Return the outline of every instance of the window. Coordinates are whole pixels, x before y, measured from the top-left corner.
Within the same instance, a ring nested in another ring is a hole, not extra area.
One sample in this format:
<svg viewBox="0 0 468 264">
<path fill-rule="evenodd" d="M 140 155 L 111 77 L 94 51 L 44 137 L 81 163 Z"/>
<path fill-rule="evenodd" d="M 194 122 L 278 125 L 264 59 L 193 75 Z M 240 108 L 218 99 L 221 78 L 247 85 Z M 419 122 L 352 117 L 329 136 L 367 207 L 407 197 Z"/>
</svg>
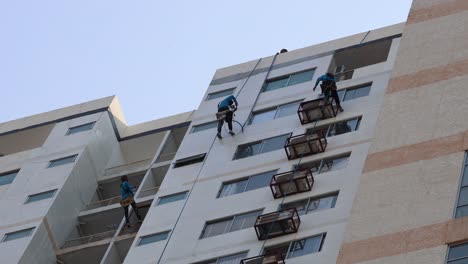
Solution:
<svg viewBox="0 0 468 264">
<path fill-rule="evenodd" d="M 276 171 L 272 171 L 258 174 L 232 182 L 223 183 L 222 187 L 218 195 L 218 199 L 219 198 L 236 194 L 244 192 L 269 186 L 271 179 L 276 172 Z"/>
<path fill-rule="evenodd" d="M 337 156 L 326 158 L 319 160 L 301 164 L 297 165 L 296 164 L 296 168 L 301 169 L 309 169 L 314 173 L 318 174 L 329 171 L 333 171 L 342 169 L 346 167 L 349 161 L 349 160 L 351 153 L 345 153 L 347 154 L 342 154 Z"/>
<path fill-rule="evenodd" d="M 25 203 L 25 204 L 42 200 L 50 198 L 54 196 L 57 189 L 53 189 L 55 190 L 52 190 L 35 194 L 29 195 Z"/>
<path fill-rule="evenodd" d="M 302 101 L 296 101 L 298 102 L 294 102 L 286 104 L 280 105 L 272 109 L 265 110 L 259 111 L 252 113 L 252 114 L 249 120 L 249 125 L 252 124 L 257 124 L 262 122 L 296 114 L 298 109 L 301 102 Z"/>
<path fill-rule="evenodd" d="M 287 134 L 275 137 L 266 139 L 260 141 L 247 144 L 239 146 L 238 147 L 234 156 L 234 160 L 239 159 L 245 158 L 251 156 L 257 155 L 268 152 L 276 150 L 283 148 L 286 140 L 290 134 Z"/>
<path fill-rule="evenodd" d="M 89 123 L 88 123 L 81 125 L 69 128 L 66 134 L 67 135 L 69 135 L 85 131 L 90 130 L 94 127 L 95 122 L 91 122 Z"/>
<path fill-rule="evenodd" d="M 346 101 L 366 96 L 368 96 L 370 92 L 370 89 L 372 85 L 372 83 L 367 83 L 369 84 L 364 84 L 359 86 L 348 88 L 338 90 L 338 95 L 341 101 Z"/>
<path fill-rule="evenodd" d="M 281 206 L 281 210 L 296 208 L 299 215 L 302 215 L 322 210 L 333 208 L 335 207 L 336 202 L 338 195 L 337 191 L 336 193 L 325 195 L 318 197 L 313 197 L 311 198 L 284 204 Z"/>
<path fill-rule="evenodd" d="M 217 127 L 218 122 L 216 121 L 211 121 L 213 122 L 209 122 L 202 124 L 192 126 L 191 133 L 194 133 L 199 132 L 205 130 L 206 130 Z"/>
<path fill-rule="evenodd" d="M 326 133 L 327 137 L 330 137 L 339 135 L 351 132 L 356 131 L 358 130 L 361 122 L 362 117 L 357 117 L 355 118 L 354 118 L 338 122 L 327 125 L 322 127 L 316 128 L 313 130 L 324 130 Z M 307 133 L 311 133 L 312 129 L 308 129 Z"/>
<path fill-rule="evenodd" d="M 465 153 L 464 165 L 462 171 L 462 176 L 460 189 L 459 194 L 455 216 L 457 218 L 468 216 L 468 152 Z"/>
<path fill-rule="evenodd" d="M 138 244 L 138 246 L 146 245 L 147 244 L 154 243 L 160 241 L 166 240 L 170 232 L 171 231 L 167 231 L 165 232 L 154 234 L 152 234 L 140 237 Z"/>
<path fill-rule="evenodd" d="M 3 238 L 2 242 L 5 242 L 22 238 L 30 236 L 35 228 L 35 227 L 31 228 L 30 228 L 17 231 L 5 234 Z"/>
<path fill-rule="evenodd" d="M 231 95 L 234 93 L 235 88 L 231 88 L 222 91 L 216 92 L 211 93 L 207 95 L 207 101 L 210 100 L 217 98 L 224 97 Z"/>
<path fill-rule="evenodd" d="M 264 254 L 271 254 L 280 253 L 288 259 L 305 255 L 315 253 L 321 251 L 326 234 L 322 234 L 311 237 L 290 242 L 290 243 L 283 244 L 271 247 L 265 249 Z"/>
<path fill-rule="evenodd" d="M 219 258 L 207 261 L 199 262 L 195 264 L 237 264 L 241 262 L 241 260 L 246 258 L 247 257 L 247 253 L 245 252 L 243 253 L 241 253 L 233 255 L 223 257 L 219 257 Z"/>
<path fill-rule="evenodd" d="M 185 158 L 177 160 L 176 161 L 174 165 L 174 168 L 185 166 L 201 162 L 205 159 L 206 153 L 202 154 L 201 154 Z"/>
<path fill-rule="evenodd" d="M 160 205 L 169 203 L 178 201 L 183 200 L 185 199 L 188 193 L 188 191 L 185 191 L 185 192 L 173 194 L 165 196 L 159 198 L 157 205 Z"/>
<path fill-rule="evenodd" d="M 19 170 L 14 170 L 16 171 L 12 171 L 3 173 L 0 174 L 0 186 L 5 185 L 12 183 L 16 176 L 19 172 Z"/>
<path fill-rule="evenodd" d="M 219 220 L 208 222 L 206 223 L 205 227 L 202 232 L 200 238 L 206 238 L 222 234 L 236 231 L 248 228 L 253 227 L 257 218 L 262 212 L 262 210 L 241 214 Z"/>
<path fill-rule="evenodd" d="M 267 80 L 263 88 L 262 92 L 265 92 L 283 88 L 289 86 L 309 81 L 311 81 L 313 77 L 315 70 L 316 69 L 311 69 L 309 70 L 308 70 L 280 77 L 269 80 Z"/>
<path fill-rule="evenodd" d="M 49 168 L 58 166 L 70 163 L 73 163 L 78 155 L 76 154 L 74 155 L 73 155 L 58 159 L 50 161 L 48 166 Z"/>
<path fill-rule="evenodd" d="M 450 246 L 447 258 L 447 264 L 464 264 L 468 263 L 468 243 L 464 243 L 466 244 L 454 245 L 456 246 Z"/>
</svg>

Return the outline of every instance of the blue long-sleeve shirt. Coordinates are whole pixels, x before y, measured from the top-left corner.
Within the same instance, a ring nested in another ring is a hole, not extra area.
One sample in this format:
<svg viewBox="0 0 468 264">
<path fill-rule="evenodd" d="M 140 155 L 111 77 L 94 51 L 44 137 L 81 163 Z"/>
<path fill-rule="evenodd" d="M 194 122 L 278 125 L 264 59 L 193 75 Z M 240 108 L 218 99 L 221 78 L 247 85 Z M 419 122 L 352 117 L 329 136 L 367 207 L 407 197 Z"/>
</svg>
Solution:
<svg viewBox="0 0 468 264">
<path fill-rule="evenodd" d="M 218 110 L 219 112 L 221 108 L 226 107 L 227 107 L 233 103 L 238 104 L 236 98 L 232 95 L 230 95 L 218 104 Z"/>
<path fill-rule="evenodd" d="M 124 200 L 135 195 L 133 193 L 134 186 L 133 186 L 126 181 L 125 181 L 120 184 L 121 191 L 121 199 Z"/>
<path fill-rule="evenodd" d="M 315 87 L 322 81 L 322 82 L 331 81 L 335 83 L 336 81 L 336 79 L 335 78 L 331 78 L 325 74 L 321 76 L 316 80 Z"/>
</svg>

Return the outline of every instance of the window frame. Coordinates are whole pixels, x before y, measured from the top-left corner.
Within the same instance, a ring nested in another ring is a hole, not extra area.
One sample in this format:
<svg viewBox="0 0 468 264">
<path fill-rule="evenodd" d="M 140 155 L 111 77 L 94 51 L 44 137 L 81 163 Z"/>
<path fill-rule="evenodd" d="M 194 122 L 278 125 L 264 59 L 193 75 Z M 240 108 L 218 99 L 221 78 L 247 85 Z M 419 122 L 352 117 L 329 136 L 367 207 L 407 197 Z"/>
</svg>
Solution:
<svg viewBox="0 0 468 264">
<path fill-rule="evenodd" d="M 15 240 L 24 238 L 29 237 L 32 235 L 36 228 L 37 227 L 29 227 L 31 228 L 26 228 L 10 232 L 4 234 L 2 239 L 1 239 L 0 243 L 3 243 Z M 9 235 L 25 231 L 29 231 L 28 230 L 30 231 L 28 235 L 23 237 L 17 238 L 15 239 L 7 240 L 8 236 Z"/>
<path fill-rule="evenodd" d="M 305 206 L 303 215 L 307 215 L 309 213 L 315 212 L 317 211 L 313 211 L 309 212 L 310 205 L 312 201 L 320 200 L 324 198 L 334 197 L 333 206 L 326 209 L 331 209 L 335 208 L 338 198 L 339 194 L 339 190 L 331 192 L 307 198 L 289 202 L 284 204 L 280 204 L 278 207 L 279 210 L 283 210 L 287 208 L 282 206 L 285 205 L 300 202 L 307 200 L 306 206 Z M 318 210 L 321 211 L 323 210 Z"/>
<path fill-rule="evenodd" d="M 272 173 L 272 177 L 277 173 L 279 169 L 274 169 L 276 170 L 271 170 L 251 175 L 237 179 L 230 180 L 225 182 L 222 182 L 216 197 L 216 199 L 218 199 L 230 196 L 247 192 L 267 187 L 270 185 L 259 188 L 248 190 L 247 189 L 252 178 L 253 177 L 258 176 L 263 174 Z M 244 181 L 246 181 L 246 183 L 243 191 L 233 194 L 224 196 L 220 196 L 224 187 L 231 184 L 243 182 Z"/>
<path fill-rule="evenodd" d="M 300 84 L 300 83 L 293 84 L 294 85 L 289 85 L 290 80 L 292 75 L 300 74 L 309 71 L 313 71 L 312 75 L 312 79 L 309 81 L 313 81 L 317 67 L 312 67 L 314 68 L 310 68 L 295 72 L 290 73 L 288 74 L 282 75 L 269 79 L 265 80 L 260 93 L 268 92 L 281 89 L 284 88 L 295 85 Z M 285 86 L 284 87 L 278 88 L 271 90 L 266 90 L 267 88 L 269 83 L 274 82 L 280 80 L 286 79 L 287 78 L 288 79 Z M 301 83 L 305 83 L 306 82 L 301 82 Z"/>
<path fill-rule="evenodd" d="M 459 258 L 453 259 L 449 259 L 450 255 L 449 256 L 451 247 L 455 247 L 464 245 L 468 245 L 468 242 L 464 242 L 466 243 L 461 243 L 453 244 L 449 245 L 446 254 L 445 263 L 448 264 L 455 263 L 453 262 L 458 262 L 459 260 L 463 260 L 468 259 L 468 253 L 464 256 Z"/>
<path fill-rule="evenodd" d="M 234 215 L 216 219 L 207 221 L 205 221 L 205 223 L 201 233 L 199 237 L 199 241 L 200 240 L 225 234 L 242 230 L 247 229 L 247 228 L 231 231 L 233 224 L 235 221 L 236 217 L 238 217 L 249 214 L 257 212 L 261 214 L 263 213 L 264 209 L 265 208 L 260 208 L 262 209 L 253 210 Z M 224 232 L 216 235 L 204 237 L 206 230 L 207 227 L 211 224 L 215 224 L 223 222 L 226 222 L 229 221 L 226 226 Z M 250 228 L 252 227 L 247 227 Z"/>
<path fill-rule="evenodd" d="M 247 125 L 255 125 L 257 124 L 252 124 L 253 121 L 256 114 L 257 115 L 263 113 L 274 111 L 275 111 L 273 119 L 266 121 L 270 121 L 285 117 L 287 117 L 288 116 L 278 117 L 278 112 L 279 114 L 280 107 L 285 106 L 290 104 L 299 103 L 298 106 L 305 100 L 303 99 L 299 99 L 301 100 L 297 100 L 290 102 L 278 105 L 260 110 L 252 111 L 248 119 Z M 290 116 L 292 115 L 287 115 Z"/>
<path fill-rule="evenodd" d="M 155 243 L 162 241 L 167 240 L 168 236 L 169 238 L 170 232 L 173 230 L 168 230 L 166 231 L 165 231 L 149 234 L 141 236 L 138 238 L 137 247 Z M 159 235 L 164 235 L 162 234 L 166 234 L 166 237 L 163 239 L 152 242 L 147 243 L 143 244 L 141 244 L 142 240 L 146 238 Z"/>
<path fill-rule="evenodd" d="M 464 178 L 465 174 L 465 171 L 468 170 L 468 150 L 466 150 L 464 156 L 464 160 L 463 160 L 461 173 L 458 186 L 457 194 L 457 198 L 455 204 L 455 208 L 453 214 L 453 218 L 461 218 L 468 215 L 463 215 L 457 216 L 458 210 L 463 207 L 468 207 L 468 203 L 460 205 L 459 204 L 462 191 L 463 188 L 468 188 L 468 183 L 465 185 L 463 185 Z"/>
<path fill-rule="evenodd" d="M 187 196 L 189 192 L 188 190 L 186 191 L 184 191 L 176 193 L 170 194 L 163 196 L 159 197 L 157 201 L 156 206 L 160 206 L 171 203 L 181 201 L 187 199 Z M 173 196 L 177 196 L 182 194 L 185 194 L 185 197 L 182 199 L 168 202 L 161 204 L 161 199 Z"/>
<path fill-rule="evenodd" d="M 218 122 L 216 119 L 215 121 L 211 121 L 203 123 L 197 124 L 198 125 L 193 125 L 190 130 L 190 134 L 196 133 L 204 131 L 218 127 L 217 126 Z M 212 127 L 207 128 L 196 131 L 193 131 L 198 127 L 200 127 L 206 125 L 210 125 L 213 124 L 215 125 Z"/>
<path fill-rule="evenodd" d="M 96 121 L 91 121 L 93 122 L 90 122 L 83 124 L 71 127 L 69 127 L 65 135 L 67 136 L 70 135 L 76 134 L 82 132 L 88 131 L 93 129 L 96 123 Z M 72 132 L 73 129 L 75 129 L 87 126 L 90 125 L 91 125 L 89 129 L 77 131 L 76 132 Z"/>
<path fill-rule="evenodd" d="M 346 158 L 347 156 L 348 160 L 352 157 L 351 156 L 352 152 L 350 150 L 349 152 L 345 152 L 340 154 L 333 155 L 328 157 L 325 157 L 321 159 L 309 161 L 302 164 L 296 164 L 292 166 L 292 170 L 302 169 L 299 167 L 302 165 L 310 164 L 311 163 L 320 162 L 320 164 L 317 171 L 311 173 L 319 174 L 331 171 L 329 170 L 322 172 L 322 169 L 325 163 L 331 160 L 333 160 L 341 158 Z"/>
<path fill-rule="evenodd" d="M 20 171 L 20 169 L 14 169 L 16 170 L 12 170 L 0 173 L 0 179 L 1 177 L 5 177 L 7 176 L 15 173 L 15 175 L 11 181 L 11 182 L 3 184 L 0 184 L 0 186 L 3 186 L 12 184 L 16 178 Z"/>
<path fill-rule="evenodd" d="M 24 203 L 25 204 L 27 204 L 37 202 L 44 200 L 50 199 L 54 197 L 58 190 L 59 189 L 54 189 L 46 191 L 45 191 L 28 195 Z M 48 193 L 52 193 L 52 195 L 50 197 L 44 198 L 38 200 L 30 201 L 31 197 L 41 195 Z"/>
<path fill-rule="evenodd" d="M 73 163 L 75 162 L 78 156 L 78 154 L 72 154 L 74 155 L 69 155 L 64 157 L 52 160 L 49 161 L 47 167 L 48 168 L 53 168 L 62 166 Z M 67 163 L 56 165 L 52 166 L 53 163 L 58 161 L 65 160 L 72 157 L 73 157 L 72 161 Z"/>
<path fill-rule="evenodd" d="M 358 116 L 341 120 L 331 123 L 327 124 L 314 128 L 309 128 L 306 130 L 306 134 L 309 133 L 311 133 L 312 130 L 322 130 L 326 131 L 325 136 L 326 138 L 331 137 L 337 136 L 341 135 L 358 131 L 361 125 L 363 115 Z M 356 119 L 357 119 L 357 123 L 356 126 L 358 127 L 353 129 L 355 130 L 348 132 L 335 135 L 329 135 L 330 131 L 331 131 L 332 127 L 339 123 L 346 122 L 353 120 Z"/>
<path fill-rule="evenodd" d="M 265 251 L 269 248 L 273 248 L 277 247 L 278 248 L 287 244 L 288 244 L 288 248 L 286 253 L 283 256 L 285 260 L 297 257 L 301 257 L 305 255 L 299 256 L 294 256 L 290 257 L 293 244 L 300 241 L 320 236 L 320 241 L 319 250 L 310 254 L 317 253 L 322 251 L 324 242 L 327 234 L 328 233 L 324 232 L 318 234 L 298 239 L 293 240 L 288 242 L 272 245 L 264 249 L 263 254 L 267 253 Z M 309 255 L 308 254 L 304 254 L 307 255 Z"/>
<path fill-rule="evenodd" d="M 241 259 L 247 258 L 248 251 L 243 251 L 241 252 L 217 257 L 206 260 L 198 261 L 199 262 L 194 262 L 191 264 L 210 264 L 212 263 L 219 264 L 219 262 L 222 258 L 226 258 L 235 256 L 240 255 L 245 255 L 241 257 L 243 258 Z"/>
<path fill-rule="evenodd" d="M 175 160 L 173 167 L 173 168 L 177 168 L 187 166 L 198 163 L 203 162 L 206 158 L 206 154 L 208 153 L 201 153 L 203 154 L 199 154 Z"/>
<path fill-rule="evenodd" d="M 224 96 L 228 96 L 234 94 L 234 92 L 237 87 L 230 87 L 232 88 L 224 89 L 219 91 L 208 93 L 204 101 L 209 101 L 215 99 L 220 98 Z M 232 93 L 215 97 L 211 97 L 215 94 L 221 94 L 225 92 L 230 91 L 231 89 Z"/>
<path fill-rule="evenodd" d="M 254 156 L 270 152 L 272 152 L 273 151 L 263 152 L 261 151 L 263 150 L 265 143 L 265 141 L 272 139 L 277 138 L 288 135 L 288 137 L 291 136 L 292 132 L 288 132 L 290 133 L 283 134 L 276 136 L 271 137 L 259 140 L 244 144 L 238 145 L 235 152 L 232 160 L 238 160 Z M 252 146 L 257 144 L 259 143 L 261 144 L 259 150 L 257 154 L 252 155 L 241 158 L 236 158 L 240 147 L 245 147 Z M 275 151 L 277 150 L 272 150 Z"/>
<path fill-rule="evenodd" d="M 344 100 L 348 91 L 356 90 L 359 89 L 367 87 L 369 87 L 369 94 L 367 95 L 366 96 L 369 96 L 372 88 L 373 82 L 371 81 L 372 82 L 368 82 L 352 86 L 340 89 L 337 90 L 337 93 L 343 92 L 343 95 L 339 98 L 341 102 L 349 101 L 352 100 L 357 99 L 362 97 L 360 97 L 347 100 Z M 361 96 L 364 97 L 366 97 L 365 96 Z"/>
</svg>

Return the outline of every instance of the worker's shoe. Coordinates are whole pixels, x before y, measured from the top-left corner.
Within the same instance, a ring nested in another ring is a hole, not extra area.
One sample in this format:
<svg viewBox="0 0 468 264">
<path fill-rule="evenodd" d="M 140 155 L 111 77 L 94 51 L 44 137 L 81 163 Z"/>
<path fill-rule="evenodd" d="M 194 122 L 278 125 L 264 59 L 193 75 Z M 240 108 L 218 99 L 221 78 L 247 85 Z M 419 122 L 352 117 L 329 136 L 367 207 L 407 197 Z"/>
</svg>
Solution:
<svg viewBox="0 0 468 264">
<path fill-rule="evenodd" d="M 221 133 L 219 132 L 215 135 L 220 139 L 222 139 Z"/>
<path fill-rule="evenodd" d="M 341 112 L 345 111 L 344 110 L 341 106 L 337 106 L 337 110 Z"/>
<path fill-rule="evenodd" d="M 229 130 L 229 134 L 232 136 L 236 135 L 235 134 L 232 130 Z"/>
</svg>

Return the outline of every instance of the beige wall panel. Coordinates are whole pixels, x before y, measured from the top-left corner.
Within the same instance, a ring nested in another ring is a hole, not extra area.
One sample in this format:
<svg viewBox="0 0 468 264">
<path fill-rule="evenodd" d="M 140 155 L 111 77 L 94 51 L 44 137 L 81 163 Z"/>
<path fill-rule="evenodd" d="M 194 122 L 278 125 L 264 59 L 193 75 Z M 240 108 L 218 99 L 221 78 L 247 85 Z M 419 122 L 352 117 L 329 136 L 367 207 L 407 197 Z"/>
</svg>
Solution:
<svg viewBox="0 0 468 264">
<path fill-rule="evenodd" d="M 358 263 L 362 264 L 430 264 L 444 264 L 447 247 L 444 244 L 443 246 L 441 246 L 430 248 L 404 254 L 393 256 L 386 257 L 368 261 Z"/>
</svg>

